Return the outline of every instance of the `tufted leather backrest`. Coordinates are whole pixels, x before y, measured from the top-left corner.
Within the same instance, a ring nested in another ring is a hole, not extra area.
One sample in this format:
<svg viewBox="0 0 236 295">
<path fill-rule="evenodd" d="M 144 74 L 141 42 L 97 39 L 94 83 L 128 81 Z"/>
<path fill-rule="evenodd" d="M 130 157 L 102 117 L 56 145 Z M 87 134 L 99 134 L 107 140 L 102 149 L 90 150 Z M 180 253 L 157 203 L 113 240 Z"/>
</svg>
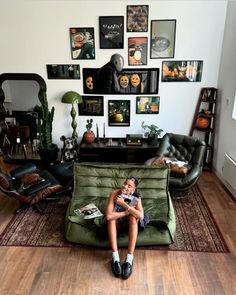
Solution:
<svg viewBox="0 0 236 295">
<path fill-rule="evenodd" d="M 204 141 L 196 137 L 177 134 L 170 133 L 166 133 L 160 143 L 160 145 L 158 149 L 158 156 L 163 155 L 169 157 L 178 159 L 179 161 L 183 161 L 191 165 L 195 165 L 196 164 L 200 166 L 204 165 L 203 164 L 203 160 L 204 156 L 205 148 L 206 145 Z"/>
</svg>

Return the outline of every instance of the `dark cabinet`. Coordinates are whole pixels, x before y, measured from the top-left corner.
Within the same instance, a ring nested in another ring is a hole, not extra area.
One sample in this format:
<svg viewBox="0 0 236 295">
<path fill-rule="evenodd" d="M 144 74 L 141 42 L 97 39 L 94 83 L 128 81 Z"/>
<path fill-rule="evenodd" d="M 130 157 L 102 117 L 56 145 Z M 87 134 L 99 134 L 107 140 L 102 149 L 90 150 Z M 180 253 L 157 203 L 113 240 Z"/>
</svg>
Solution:
<svg viewBox="0 0 236 295">
<path fill-rule="evenodd" d="M 215 125 L 216 121 L 216 116 L 217 94 L 217 89 L 213 87 L 205 87 L 201 89 L 196 108 L 191 127 L 190 131 L 190 135 L 197 135 L 205 140 L 206 144 L 206 150 L 204 158 L 204 169 L 212 170 L 212 166 L 214 150 Z"/>
<path fill-rule="evenodd" d="M 88 143 L 82 142 L 79 146 L 79 158 L 80 162 L 105 162 L 128 163 L 143 163 L 150 158 L 156 156 L 157 149 L 158 145 L 153 147 L 145 142 L 140 146 L 132 145 L 126 145 L 126 139 L 117 139 L 117 138 L 110 141 L 106 141 L 105 144 L 102 140 L 99 142 Z"/>
</svg>

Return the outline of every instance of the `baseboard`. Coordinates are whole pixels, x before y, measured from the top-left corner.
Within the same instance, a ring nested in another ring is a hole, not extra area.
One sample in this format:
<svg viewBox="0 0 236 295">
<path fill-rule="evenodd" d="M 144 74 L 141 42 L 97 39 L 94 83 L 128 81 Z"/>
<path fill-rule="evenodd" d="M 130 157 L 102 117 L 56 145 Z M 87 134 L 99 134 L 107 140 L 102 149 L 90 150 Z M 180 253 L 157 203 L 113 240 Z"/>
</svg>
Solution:
<svg viewBox="0 0 236 295">
<path fill-rule="evenodd" d="M 225 180 L 222 176 L 222 174 L 221 174 L 214 169 L 212 169 L 214 173 L 217 177 L 221 183 L 227 191 L 232 197 L 232 198 L 236 199 L 236 192 L 229 183 L 225 181 Z"/>
</svg>

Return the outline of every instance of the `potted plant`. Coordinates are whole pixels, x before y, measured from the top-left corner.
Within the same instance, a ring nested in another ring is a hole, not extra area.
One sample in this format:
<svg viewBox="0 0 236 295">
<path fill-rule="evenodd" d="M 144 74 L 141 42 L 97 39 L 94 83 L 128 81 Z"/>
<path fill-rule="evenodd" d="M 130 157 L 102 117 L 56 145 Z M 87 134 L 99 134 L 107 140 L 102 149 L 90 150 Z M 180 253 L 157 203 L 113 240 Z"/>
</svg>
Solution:
<svg viewBox="0 0 236 295">
<path fill-rule="evenodd" d="M 88 119 L 87 122 L 86 127 L 87 131 L 84 132 L 83 136 L 83 140 L 87 143 L 92 143 L 95 139 L 95 135 L 93 131 L 91 130 L 93 121 L 93 119 Z"/>
<path fill-rule="evenodd" d="M 42 160 L 46 163 L 51 163 L 49 164 L 55 163 L 56 159 L 57 159 L 59 150 L 57 145 L 52 143 L 52 123 L 53 121 L 55 108 L 53 107 L 49 110 L 46 92 L 47 91 L 41 90 L 39 92 L 39 100 L 41 104 L 42 105 L 37 107 L 38 117 L 38 121 L 39 143 L 39 153 Z"/>
<path fill-rule="evenodd" d="M 143 128 L 145 132 L 144 134 L 148 139 L 148 143 L 151 145 L 157 145 L 158 141 L 158 137 L 160 136 L 163 131 L 164 130 L 153 124 L 149 125 L 147 125 L 145 124 L 143 120 L 141 126 Z"/>
</svg>

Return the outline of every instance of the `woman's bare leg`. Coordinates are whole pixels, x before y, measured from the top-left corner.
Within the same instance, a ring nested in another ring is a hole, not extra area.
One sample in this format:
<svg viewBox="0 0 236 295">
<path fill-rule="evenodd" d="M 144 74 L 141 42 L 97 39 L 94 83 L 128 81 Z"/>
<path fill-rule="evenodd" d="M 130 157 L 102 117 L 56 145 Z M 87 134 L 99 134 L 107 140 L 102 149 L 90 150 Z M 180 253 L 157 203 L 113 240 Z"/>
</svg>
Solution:
<svg viewBox="0 0 236 295">
<path fill-rule="evenodd" d="M 111 220 L 107 222 L 108 234 L 111 248 L 112 252 L 114 252 L 118 251 L 117 242 L 117 224 L 116 220 Z"/>
<path fill-rule="evenodd" d="M 129 235 L 128 252 L 129 254 L 133 254 L 135 249 L 137 237 L 138 231 L 138 221 L 134 216 L 130 215 L 129 218 Z"/>
</svg>

